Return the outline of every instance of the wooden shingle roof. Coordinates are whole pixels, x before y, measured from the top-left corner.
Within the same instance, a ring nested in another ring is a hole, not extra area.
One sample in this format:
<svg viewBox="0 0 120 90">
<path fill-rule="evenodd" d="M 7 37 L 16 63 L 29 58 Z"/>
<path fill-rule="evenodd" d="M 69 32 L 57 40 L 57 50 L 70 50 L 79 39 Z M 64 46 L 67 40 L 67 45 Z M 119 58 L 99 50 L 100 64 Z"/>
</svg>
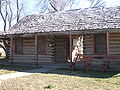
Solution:
<svg viewBox="0 0 120 90">
<path fill-rule="evenodd" d="M 87 30 L 85 31 L 92 30 L 98 30 L 115 29 L 119 29 L 120 27 L 120 6 L 117 7 L 113 7 L 107 8 L 102 7 L 92 8 L 88 8 L 83 10 L 77 9 L 79 10 L 73 10 L 65 11 L 50 13 L 34 15 L 30 15 L 25 17 L 22 19 L 9 30 L 4 34 L 18 34 L 29 33 L 46 32 L 51 32 L 68 31 L 81 31 Z"/>
</svg>

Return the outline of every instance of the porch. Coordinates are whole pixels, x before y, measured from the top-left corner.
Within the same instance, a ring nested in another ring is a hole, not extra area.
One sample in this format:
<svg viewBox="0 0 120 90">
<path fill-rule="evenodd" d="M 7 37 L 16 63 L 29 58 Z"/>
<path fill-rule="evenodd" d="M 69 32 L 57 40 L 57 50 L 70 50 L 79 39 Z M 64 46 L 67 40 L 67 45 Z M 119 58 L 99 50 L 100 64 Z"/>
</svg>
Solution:
<svg viewBox="0 0 120 90">
<path fill-rule="evenodd" d="M 46 37 L 48 39 L 46 40 L 47 44 L 45 44 L 47 53 L 43 54 L 45 53 L 38 53 L 38 50 L 39 46 L 38 41 L 41 37 L 41 35 L 33 34 L 32 35 L 28 34 L 28 35 L 12 36 L 10 40 L 11 44 L 10 45 L 10 58 L 9 62 L 13 63 L 11 64 L 18 62 L 26 63 L 32 63 L 35 65 L 49 64 L 62 63 L 67 63 L 68 59 L 71 65 L 73 62 L 72 58 L 72 53 L 77 42 L 78 39 L 79 41 L 81 36 L 82 37 L 81 44 L 80 46 L 81 50 L 78 54 L 78 55 L 82 55 L 81 59 L 80 57 L 77 58 L 75 67 L 83 69 L 102 70 L 106 70 L 110 69 L 115 70 L 119 70 L 120 68 L 120 59 L 119 61 L 120 55 L 120 42 L 119 44 L 120 38 L 120 33 L 93 33 L 89 34 L 87 33 L 85 34 L 62 34 L 42 35 L 42 37 Z M 23 47 L 24 52 L 22 54 L 20 53 L 15 53 L 15 38 L 20 38 L 24 39 L 23 42 L 24 42 Z M 104 42 L 99 42 L 99 40 L 102 41 Z M 101 40 L 101 36 L 103 37 Z M 42 48 L 44 48 L 43 46 Z M 42 51 L 44 52 L 44 50 Z M 86 58 L 87 57 L 89 58 Z M 90 59 L 91 58 L 93 59 Z"/>
</svg>

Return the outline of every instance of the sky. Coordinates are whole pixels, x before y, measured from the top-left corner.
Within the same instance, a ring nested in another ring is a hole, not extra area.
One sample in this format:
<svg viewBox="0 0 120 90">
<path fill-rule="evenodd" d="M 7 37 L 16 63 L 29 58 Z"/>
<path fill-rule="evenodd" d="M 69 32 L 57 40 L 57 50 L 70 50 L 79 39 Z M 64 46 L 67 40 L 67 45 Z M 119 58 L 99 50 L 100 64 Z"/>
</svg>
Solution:
<svg viewBox="0 0 120 90">
<path fill-rule="evenodd" d="M 40 10 L 40 8 L 37 6 L 38 1 L 40 1 L 40 0 L 20 0 L 22 1 L 25 2 L 25 7 L 29 7 L 26 9 L 26 13 L 29 15 L 29 14 L 37 14 L 40 13 L 38 10 Z M 74 4 L 73 4 L 71 9 L 88 8 L 88 7 L 90 5 L 89 2 L 87 0 L 75 0 Z M 106 7 L 114 7 L 114 6 L 120 6 L 120 0 L 104 0 L 105 3 L 106 3 Z M 65 8 L 65 10 L 69 10 L 71 8 L 67 7 Z M 37 6 L 37 7 L 36 6 Z"/>
<path fill-rule="evenodd" d="M 39 6 L 36 5 L 38 1 L 41 1 L 39 0 L 21 0 L 24 4 L 26 8 L 25 11 L 24 11 L 26 15 L 37 14 L 41 13 L 37 10 L 40 10 Z M 89 4 L 90 3 L 86 0 L 75 0 L 74 4 L 72 5 L 71 9 L 75 9 L 84 8 L 88 8 Z M 109 7 L 120 6 L 120 0 L 104 0 L 106 4 L 106 7 Z M 3 24 L 1 18 L 0 21 L 0 31 L 3 31 Z M 67 7 L 66 6 L 65 10 L 69 10 L 71 8 Z"/>
</svg>

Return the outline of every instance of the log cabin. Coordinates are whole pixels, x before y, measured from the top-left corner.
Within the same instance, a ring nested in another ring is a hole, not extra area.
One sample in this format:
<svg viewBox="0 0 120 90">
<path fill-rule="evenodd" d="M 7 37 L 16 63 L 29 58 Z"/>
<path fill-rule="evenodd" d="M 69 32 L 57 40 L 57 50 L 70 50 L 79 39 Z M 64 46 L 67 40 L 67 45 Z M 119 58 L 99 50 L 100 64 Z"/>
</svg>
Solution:
<svg viewBox="0 0 120 90">
<path fill-rule="evenodd" d="M 23 63 L 25 64 L 32 63 L 37 65 L 45 63 L 63 63 L 67 62 L 68 58 L 72 63 L 72 53 L 73 47 L 75 44 L 76 40 L 80 40 L 79 38 L 82 37 L 82 41 L 81 41 L 82 45 L 81 47 L 82 53 L 77 54 L 83 56 L 81 60 L 78 60 L 81 65 L 81 63 L 83 64 L 82 59 L 84 61 L 84 56 L 88 56 L 93 57 L 91 59 L 88 57 L 88 61 L 89 59 L 91 63 L 89 63 L 91 69 L 95 70 L 100 69 L 113 70 L 120 71 L 120 6 L 116 6 L 118 7 L 111 7 L 107 8 L 101 7 L 91 8 L 87 8 L 83 10 L 81 9 L 72 10 L 56 12 L 39 14 L 37 15 L 32 15 L 26 16 L 23 18 L 10 29 L 4 33 L 0 34 L 2 38 L 9 38 L 10 43 L 9 62 L 14 63 Z"/>
</svg>

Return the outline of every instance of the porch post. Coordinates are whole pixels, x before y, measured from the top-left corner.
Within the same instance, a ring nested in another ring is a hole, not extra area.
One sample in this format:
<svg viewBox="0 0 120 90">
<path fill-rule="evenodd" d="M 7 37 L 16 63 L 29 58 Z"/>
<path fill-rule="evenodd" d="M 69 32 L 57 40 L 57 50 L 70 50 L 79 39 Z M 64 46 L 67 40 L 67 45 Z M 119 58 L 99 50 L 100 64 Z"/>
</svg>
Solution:
<svg viewBox="0 0 120 90">
<path fill-rule="evenodd" d="M 35 49 L 36 61 L 36 65 L 38 65 L 39 64 L 38 59 L 38 38 L 36 33 L 35 36 Z"/>
<path fill-rule="evenodd" d="M 109 32 L 107 32 L 107 55 L 111 54 L 110 53 L 109 42 Z"/>
<path fill-rule="evenodd" d="M 72 66 L 72 35 L 70 33 L 69 37 L 70 47 L 70 63 Z"/>
<path fill-rule="evenodd" d="M 11 64 L 13 64 L 13 36 L 11 36 L 10 41 L 10 56 Z"/>
</svg>

